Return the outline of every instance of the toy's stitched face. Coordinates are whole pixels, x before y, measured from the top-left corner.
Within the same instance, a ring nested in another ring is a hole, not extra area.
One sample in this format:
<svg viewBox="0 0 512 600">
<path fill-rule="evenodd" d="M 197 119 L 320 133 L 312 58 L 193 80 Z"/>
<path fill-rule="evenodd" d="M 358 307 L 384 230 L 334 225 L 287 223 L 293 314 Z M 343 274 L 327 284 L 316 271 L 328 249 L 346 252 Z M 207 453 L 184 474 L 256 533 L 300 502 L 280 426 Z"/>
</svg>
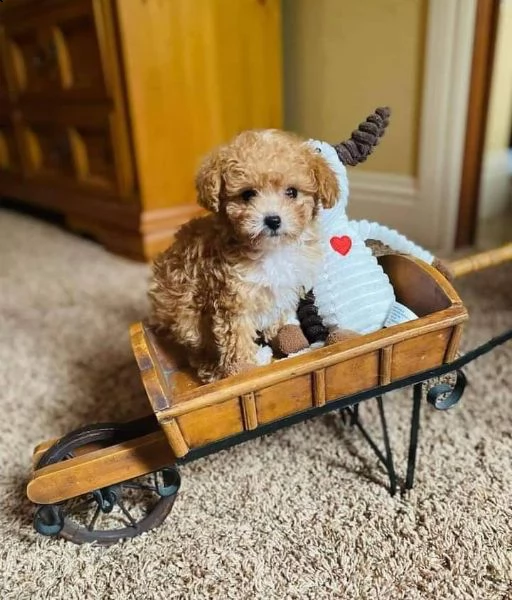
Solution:
<svg viewBox="0 0 512 600">
<path fill-rule="evenodd" d="M 337 195 L 337 181 L 330 173 L 323 160 L 316 155 L 308 144 L 290 134 L 275 130 L 244 132 L 228 145 L 220 149 L 209 165 L 208 172 L 198 176 L 198 188 L 203 205 L 223 215 L 230 223 L 238 238 L 249 240 L 255 245 L 279 243 L 283 239 L 297 239 L 315 218 L 320 204 L 330 205 Z M 204 181 L 211 179 L 212 171 L 216 173 L 213 195 L 209 189 L 204 195 Z"/>
</svg>

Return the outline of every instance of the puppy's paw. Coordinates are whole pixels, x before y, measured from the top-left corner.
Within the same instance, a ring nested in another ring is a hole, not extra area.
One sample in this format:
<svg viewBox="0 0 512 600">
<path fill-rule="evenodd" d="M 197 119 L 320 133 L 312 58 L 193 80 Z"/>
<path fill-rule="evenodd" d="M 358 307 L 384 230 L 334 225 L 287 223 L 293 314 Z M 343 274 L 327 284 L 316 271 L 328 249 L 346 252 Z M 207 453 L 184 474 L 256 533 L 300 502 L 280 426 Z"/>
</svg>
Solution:
<svg viewBox="0 0 512 600">
<path fill-rule="evenodd" d="M 289 324 L 283 326 L 279 331 L 277 336 L 273 341 L 273 347 L 277 354 L 286 355 L 294 354 L 309 347 L 309 343 L 307 339 L 304 335 L 300 326 L 298 325 Z"/>
<path fill-rule="evenodd" d="M 267 365 L 271 363 L 273 355 L 272 349 L 268 346 L 262 346 L 258 348 L 256 356 L 256 361 L 259 366 Z"/>
<path fill-rule="evenodd" d="M 330 345 L 350 339 L 354 338 L 359 336 L 360 334 L 350 330 L 344 329 L 338 329 L 329 333 L 329 334 L 326 340 L 326 345 Z"/>
<path fill-rule="evenodd" d="M 256 363 L 246 362 L 241 361 L 233 364 L 229 366 L 224 369 L 224 377 L 228 377 L 232 376 L 246 373 L 254 369 L 258 366 Z"/>
</svg>

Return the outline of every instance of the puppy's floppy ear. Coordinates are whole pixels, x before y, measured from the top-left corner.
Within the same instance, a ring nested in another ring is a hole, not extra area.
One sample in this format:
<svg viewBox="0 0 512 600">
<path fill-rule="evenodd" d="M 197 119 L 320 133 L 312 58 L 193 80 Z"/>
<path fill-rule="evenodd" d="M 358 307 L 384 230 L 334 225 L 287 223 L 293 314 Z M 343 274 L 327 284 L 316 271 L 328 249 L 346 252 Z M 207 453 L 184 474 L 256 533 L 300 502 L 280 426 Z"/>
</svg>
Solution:
<svg viewBox="0 0 512 600">
<path fill-rule="evenodd" d="M 198 195 L 198 203 L 204 208 L 212 212 L 219 212 L 220 198 L 222 186 L 222 177 L 221 154 L 220 149 L 216 149 L 206 156 L 199 168 L 196 177 L 196 188 Z"/>
<path fill-rule="evenodd" d="M 321 202 L 323 207 L 327 209 L 332 208 L 335 204 L 338 198 L 340 191 L 338 181 L 336 175 L 326 162 L 320 155 L 315 153 L 315 154 L 312 158 L 312 163 L 314 175 L 317 187 L 317 199 Z"/>
</svg>

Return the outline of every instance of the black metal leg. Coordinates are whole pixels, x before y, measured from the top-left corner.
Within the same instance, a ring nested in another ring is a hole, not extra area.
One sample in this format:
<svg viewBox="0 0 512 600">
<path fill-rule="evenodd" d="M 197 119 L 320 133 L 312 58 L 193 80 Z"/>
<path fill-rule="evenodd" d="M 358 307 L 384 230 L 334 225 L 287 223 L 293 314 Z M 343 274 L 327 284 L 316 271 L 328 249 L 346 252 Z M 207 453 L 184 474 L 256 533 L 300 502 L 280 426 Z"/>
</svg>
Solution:
<svg viewBox="0 0 512 600">
<path fill-rule="evenodd" d="M 382 396 L 378 396 L 377 399 L 382 429 L 386 455 L 386 465 L 390 482 L 390 492 L 392 496 L 395 495 L 397 488 L 397 481 L 396 472 L 394 466 L 393 458 L 386 419 L 384 409 L 383 400 Z"/>
<path fill-rule="evenodd" d="M 414 484 L 417 450 L 420 422 L 420 413 L 423 390 L 423 383 L 414 384 L 413 393 L 413 406 L 411 423 L 410 436 L 407 471 L 405 489 L 412 489 Z"/>
<path fill-rule="evenodd" d="M 357 405 L 354 405 L 350 413 L 351 418 L 350 423 L 351 426 L 355 426 L 358 423 L 359 419 L 359 404 L 355 404 Z"/>
<path fill-rule="evenodd" d="M 372 449 L 377 457 L 386 469 L 389 478 L 391 495 L 395 495 L 397 488 L 397 480 L 389 437 L 382 396 L 377 396 L 376 398 L 378 405 L 385 450 L 385 454 L 381 451 L 361 422 L 359 415 L 359 407 L 357 404 L 349 409 L 351 419 L 349 424 L 356 426 Z"/>
</svg>

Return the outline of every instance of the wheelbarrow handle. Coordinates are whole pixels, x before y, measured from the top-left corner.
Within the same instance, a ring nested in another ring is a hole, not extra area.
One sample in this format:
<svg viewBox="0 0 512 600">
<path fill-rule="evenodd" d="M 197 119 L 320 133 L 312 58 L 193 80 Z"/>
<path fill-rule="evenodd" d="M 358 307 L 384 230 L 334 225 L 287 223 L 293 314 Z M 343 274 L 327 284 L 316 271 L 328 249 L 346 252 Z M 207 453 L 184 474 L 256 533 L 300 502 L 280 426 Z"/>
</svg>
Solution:
<svg viewBox="0 0 512 600">
<path fill-rule="evenodd" d="M 449 265 L 456 278 L 493 266 L 512 260 L 512 242 L 511 242 L 500 247 L 458 259 L 449 262 Z"/>
</svg>

